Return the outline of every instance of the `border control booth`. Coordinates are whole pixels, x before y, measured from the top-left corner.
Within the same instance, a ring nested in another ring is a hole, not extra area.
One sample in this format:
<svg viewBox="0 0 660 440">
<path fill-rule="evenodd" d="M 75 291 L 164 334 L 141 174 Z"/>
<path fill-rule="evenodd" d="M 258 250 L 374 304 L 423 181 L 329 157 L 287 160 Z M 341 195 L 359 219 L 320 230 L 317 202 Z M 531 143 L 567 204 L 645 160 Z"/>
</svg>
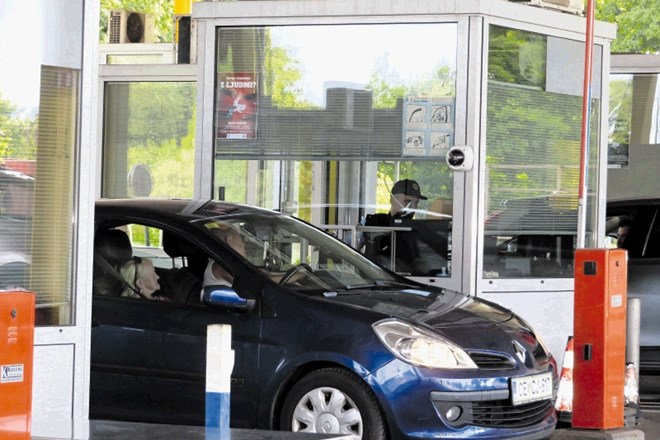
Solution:
<svg viewBox="0 0 660 440">
<path fill-rule="evenodd" d="M 355 247 L 363 247 L 365 235 L 380 233 L 414 234 L 420 262 L 405 269 L 390 267 L 422 282 L 490 299 L 514 310 L 535 326 L 560 364 L 566 343 L 573 330 L 573 261 L 578 235 L 578 196 L 586 21 L 583 11 L 558 6 L 556 1 L 509 2 L 504 0 L 467 0 L 442 2 L 379 0 L 354 2 L 284 1 L 194 2 L 192 17 L 196 22 L 198 61 L 196 196 L 211 197 L 233 190 L 226 178 L 243 166 L 246 203 L 287 211 L 339 235 Z M 604 229 L 607 109 L 610 43 L 615 37 L 615 25 L 596 22 L 591 90 L 585 242 L 587 247 L 603 247 Z M 368 215 L 389 210 L 389 190 L 398 178 L 414 178 L 430 200 L 413 212 L 414 216 L 380 230 L 369 229 L 361 220 Z M 456 152 L 465 160 L 446 160 Z"/>
</svg>

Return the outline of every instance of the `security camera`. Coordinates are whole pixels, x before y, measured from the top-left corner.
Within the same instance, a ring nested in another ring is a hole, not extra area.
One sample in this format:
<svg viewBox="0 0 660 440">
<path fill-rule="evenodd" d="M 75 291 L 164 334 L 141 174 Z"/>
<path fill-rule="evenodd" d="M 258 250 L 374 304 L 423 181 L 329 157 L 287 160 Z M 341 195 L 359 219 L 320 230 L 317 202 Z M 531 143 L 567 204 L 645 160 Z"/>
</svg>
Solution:
<svg viewBox="0 0 660 440">
<path fill-rule="evenodd" d="M 468 146 L 454 146 L 449 148 L 446 157 L 446 162 L 450 169 L 454 171 L 467 171 L 473 168 L 474 156 L 472 148 Z"/>
</svg>

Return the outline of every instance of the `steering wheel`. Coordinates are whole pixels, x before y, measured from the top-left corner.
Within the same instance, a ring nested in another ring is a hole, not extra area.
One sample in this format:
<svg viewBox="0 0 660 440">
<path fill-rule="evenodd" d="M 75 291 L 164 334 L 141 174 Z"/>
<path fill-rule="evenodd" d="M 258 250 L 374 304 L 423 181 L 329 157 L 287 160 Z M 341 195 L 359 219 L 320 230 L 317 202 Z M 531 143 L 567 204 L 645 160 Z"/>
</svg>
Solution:
<svg viewBox="0 0 660 440">
<path fill-rule="evenodd" d="M 279 281 L 279 285 L 284 285 L 291 281 L 295 274 L 303 270 L 306 270 L 313 273 L 313 269 L 307 263 L 301 263 L 294 266 L 287 270 Z"/>
</svg>

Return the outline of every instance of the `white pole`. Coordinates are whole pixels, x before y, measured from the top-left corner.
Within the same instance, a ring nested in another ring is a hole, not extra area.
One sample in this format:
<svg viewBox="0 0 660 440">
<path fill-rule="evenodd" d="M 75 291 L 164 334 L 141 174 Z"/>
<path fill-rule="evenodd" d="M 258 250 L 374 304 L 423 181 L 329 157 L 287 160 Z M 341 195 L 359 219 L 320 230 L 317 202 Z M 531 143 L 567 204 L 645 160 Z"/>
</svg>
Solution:
<svg viewBox="0 0 660 440">
<path fill-rule="evenodd" d="M 221 440 L 230 439 L 230 390 L 231 374 L 234 363 L 234 352 L 231 348 L 231 325 L 213 324 L 207 327 L 207 338 L 206 385 L 206 439 Z"/>
</svg>

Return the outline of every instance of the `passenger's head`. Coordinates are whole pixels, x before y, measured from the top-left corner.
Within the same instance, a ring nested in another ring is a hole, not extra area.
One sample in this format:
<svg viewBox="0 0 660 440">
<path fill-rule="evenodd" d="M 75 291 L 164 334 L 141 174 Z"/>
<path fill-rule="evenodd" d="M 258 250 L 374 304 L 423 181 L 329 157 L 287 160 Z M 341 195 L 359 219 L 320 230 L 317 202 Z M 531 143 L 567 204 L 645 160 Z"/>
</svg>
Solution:
<svg viewBox="0 0 660 440">
<path fill-rule="evenodd" d="M 427 200 L 427 197 L 422 195 L 419 184 L 414 180 L 408 179 L 404 179 L 395 183 L 391 192 L 391 204 L 390 215 L 394 216 L 401 211 L 405 209 L 417 209 L 420 200 Z"/>
<path fill-rule="evenodd" d="M 224 223 L 216 225 L 218 226 L 212 229 L 214 234 L 227 244 L 234 250 L 242 256 L 246 256 L 246 252 L 245 243 L 238 227 L 231 224 Z"/>
<path fill-rule="evenodd" d="M 629 219 L 623 219 L 619 224 L 617 231 L 617 247 L 621 248 L 625 248 L 625 242 L 631 227 L 631 223 Z"/>
<path fill-rule="evenodd" d="M 129 286 L 123 291 L 122 296 L 137 297 L 141 296 L 150 299 L 152 299 L 154 293 L 160 289 L 160 285 L 158 282 L 159 277 L 156 272 L 153 263 L 150 259 L 146 258 L 133 257 L 132 259 L 122 265 L 120 269 L 120 273 Z"/>
</svg>

